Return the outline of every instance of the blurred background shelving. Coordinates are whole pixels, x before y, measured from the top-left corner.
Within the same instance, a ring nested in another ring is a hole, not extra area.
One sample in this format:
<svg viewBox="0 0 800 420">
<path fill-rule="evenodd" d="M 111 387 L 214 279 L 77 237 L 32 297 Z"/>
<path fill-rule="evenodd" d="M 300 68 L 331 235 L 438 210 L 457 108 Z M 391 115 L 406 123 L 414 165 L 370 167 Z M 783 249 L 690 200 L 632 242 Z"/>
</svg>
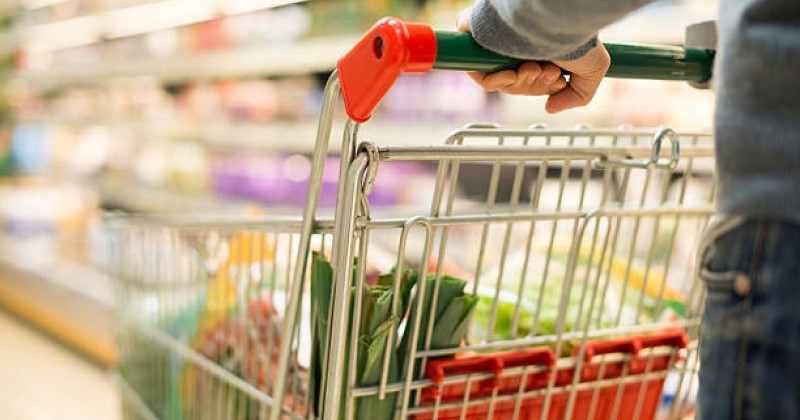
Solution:
<svg viewBox="0 0 800 420">
<path fill-rule="evenodd" d="M 19 0 L 0 2 L 0 259 L 0 300 L 3 307 L 34 321 L 57 337 L 67 323 L 83 330 L 82 342 L 69 344 L 102 366 L 113 363 L 114 353 L 107 320 L 113 307 L 113 294 L 103 266 L 104 248 L 99 233 L 103 212 L 259 214 L 295 209 L 302 204 L 323 86 L 336 61 L 378 18 L 389 15 L 431 23 L 439 29 L 453 29 L 457 12 L 472 3 L 464 0 Z M 494 121 L 506 126 L 542 123 L 552 126 L 615 125 L 707 127 L 711 119 L 713 94 L 680 83 L 607 80 L 590 106 L 556 116 L 545 115 L 542 98 L 518 98 L 483 92 L 463 74 L 437 72 L 401 77 L 380 106 L 373 121 L 361 128 L 363 136 L 385 144 L 441 144 L 450 132 L 470 121 Z M 716 1 L 659 1 L 603 31 L 602 40 L 681 44 L 686 24 L 715 18 Z M 388 205 L 414 206 L 414 192 L 397 188 L 397 193 L 383 198 Z M 403 168 L 424 183 L 430 168 Z M 334 133 L 341 131 L 344 121 L 340 106 L 334 124 Z M 90 315 L 74 309 L 76 303 L 94 313 Z M 87 346 L 107 349 L 100 353 L 86 350 Z"/>
</svg>

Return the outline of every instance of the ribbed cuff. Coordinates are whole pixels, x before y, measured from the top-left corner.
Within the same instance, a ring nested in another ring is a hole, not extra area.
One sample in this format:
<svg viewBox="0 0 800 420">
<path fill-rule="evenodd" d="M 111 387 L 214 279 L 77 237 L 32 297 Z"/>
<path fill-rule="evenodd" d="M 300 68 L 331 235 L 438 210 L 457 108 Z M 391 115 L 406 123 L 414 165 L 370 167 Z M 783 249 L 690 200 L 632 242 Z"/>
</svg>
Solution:
<svg viewBox="0 0 800 420">
<path fill-rule="evenodd" d="M 564 44 L 552 39 L 547 33 L 543 33 L 538 36 L 541 40 L 534 40 L 530 37 L 521 35 L 520 31 L 517 31 L 504 20 L 489 0 L 479 0 L 473 8 L 470 24 L 475 41 L 483 47 L 497 53 L 511 57 L 526 60 L 573 60 L 581 57 L 598 44 L 597 36 L 592 37 L 589 41 L 577 46 Z M 532 34 L 526 30 L 527 34 Z"/>
<path fill-rule="evenodd" d="M 598 37 L 594 36 L 588 41 L 573 51 L 567 54 L 560 57 L 554 58 L 554 60 L 567 61 L 578 59 L 586 55 L 589 51 L 597 46 L 599 42 Z"/>
</svg>

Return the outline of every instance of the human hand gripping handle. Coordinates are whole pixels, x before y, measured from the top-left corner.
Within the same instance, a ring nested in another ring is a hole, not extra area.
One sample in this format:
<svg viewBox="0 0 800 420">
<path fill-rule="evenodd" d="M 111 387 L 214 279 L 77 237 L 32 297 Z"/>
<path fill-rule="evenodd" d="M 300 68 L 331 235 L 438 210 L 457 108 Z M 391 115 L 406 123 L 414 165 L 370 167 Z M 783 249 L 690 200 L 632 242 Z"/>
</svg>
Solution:
<svg viewBox="0 0 800 420">
<path fill-rule="evenodd" d="M 539 61 L 525 61 L 519 67 L 492 72 L 468 72 L 469 76 L 482 87 L 488 91 L 498 91 L 509 94 L 533 96 L 548 96 L 544 109 L 550 113 L 556 113 L 569 109 L 586 105 L 590 102 L 611 65 L 611 57 L 601 42 L 582 56 L 574 60 L 564 61 L 553 60 L 549 62 Z M 459 13 L 457 25 L 459 31 L 467 33 L 471 31 L 470 22 L 471 8 Z M 569 73 L 569 81 L 564 75 Z"/>
<path fill-rule="evenodd" d="M 607 77 L 704 82 L 711 78 L 714 52 L 709 50 L 671 46 L 657 46 L 605 43 L 597 52 L 591 51 L 580 60 L 558 61 L 550 63 L 530 62 L 500 55 L 479 46 L 468 32 L 434 31 L 429 25 L 401 21 L 394 18 L 384 18 L 375 24 L 348 53 L 337 62 L 337 71 L 347 114 L 355 122 L 365 122 L 371 118 L 372 112 L 399 76 L 405 73 L 423 73 L 435 69 L 500 74 L 509 69 L 513 78 L 513 83 L 490 85 L 492 89 L 513 93 L 526 91 L 541 95 L 549 95 L 547 106 L 548 112 L 555 112 L 588 103 L 604 76 L 592 73 L 605 66 L 602 72 Z M 610 56 L 610 67 L 590 60 L 604 60 Z M 494 77 L 488 80 L 486 75 L 478 83 L 499 82 Z M 549 80 L 556 74 L 556 80 L 549 84 L 542 83 Z M 569 82 L 561 75 L 565 72 L 570 74 Z M 607 56 L 601 56 L 603 51 L 607 51 Z M 520 73 L 523 79 L 517 82 Z"/>
</svg>

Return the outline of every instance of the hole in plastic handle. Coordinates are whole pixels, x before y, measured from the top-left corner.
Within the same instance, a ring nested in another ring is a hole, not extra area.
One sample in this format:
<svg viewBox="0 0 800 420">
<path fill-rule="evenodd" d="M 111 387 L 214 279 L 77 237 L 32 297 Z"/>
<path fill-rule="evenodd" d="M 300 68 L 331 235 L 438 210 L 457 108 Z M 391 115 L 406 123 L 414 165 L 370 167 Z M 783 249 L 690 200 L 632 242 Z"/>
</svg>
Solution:
<svg viewBox="0 0 800 420">
<path fill-rule="evenodd" d="M 436 59 L 437 46 L 436 35 L 429 25 L 417 23 L 407 23 L 395 18 L 387 17 L 379 21 L 358 41 L 354 47 L 337 62 L 337 67 L 346 113 L 352 120 L 361 123 L 369 120 L 375 108 L 402 73 L 424 73 L 431 69 Z"/>
<path fill-rule="evenodd" d="M 380 60 L 383 56 L 384 45 L 383 44 L 383 38 L 381 37 L 376 37 L 373 44 L 373 52 L 376 58 Z"/>
</svg>

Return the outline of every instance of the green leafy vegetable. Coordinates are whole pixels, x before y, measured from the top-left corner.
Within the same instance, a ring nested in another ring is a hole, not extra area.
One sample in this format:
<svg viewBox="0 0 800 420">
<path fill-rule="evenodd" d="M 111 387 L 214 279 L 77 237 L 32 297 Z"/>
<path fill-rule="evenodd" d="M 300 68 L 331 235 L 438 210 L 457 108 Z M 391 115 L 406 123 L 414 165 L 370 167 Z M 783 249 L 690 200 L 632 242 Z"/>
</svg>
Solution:
<svg viewBox="0 0 800 420">
<path fill-rule="evenodd" d="M 315 413 L 319 413 L 321 408 L 319 399 L 321 395 L 320 390 L 322 378 L 322 356 L 325 352 L 325 346 L 328 328 L 328 316 L 333 278 L 333 270 L 329 263 L 319 254 L 315 252 L 312 256 L 311 271 L 311 302 L 316 311 L 314 335 L 312 341 L 315 349 L 312 353 L 311 369 L 313 373 L 311 391 L 311 401 L 313 401 Z"/>
<path fill-rule="evenodd" d="M 446 275 L 441 277 L 438 286 L 438 294 L 434 311 L 434 323 L 430 338 L 430 349 L 458 348 L 466 338 L 468 327 L 469 318 L 478 301 L 474 296 L 464 293 L 466 281 Z M 412 337 L 416 334 L 418 338 L 416 347 L 417 351 L 425 349 L 433 301 L 436 282 L 436 277 L 432 274 L 425 280 L 425 291 L 422 305 L 412 304 L 408 320 L 409 326 L 404 334 L 400 349 L 400 355 L 403 361 L 409 362 Z M 414 331 L 413 326 L 419 310 L 421 314 L 419 329 Z M 421 367 L 413 373 L 417 378 L 421 373 Z"/>
<path fill-rule="evenodd" d="M 398 330 L 409 306 L 413 307 L 408 319 L 413 320 L 417 311 L 422 311 L 417 350 L 424 348 L 436 282 L 434 276 L 430 275 L 425 282 L 425 297 L 422 305 L 412 303 L 412 290 L 418 281 L 418 273 L 407 269 L 400 276 L 395 272 L 381 275 L 375 285 L 364 285 L 362 289 L 361 314 L 358 324 L 358 346 L 356 360 L 357 374 L 356 385 L 362 387 L 379 385 L 388 353 L 387 384 L 401 379 L 400 361 L 408 354 L 412 332 L 408 327 L 398 347 Z M 465 281 L 444 275 L 440 281 L 433 328 L 430 345 L 433 349 L 458 347 L 466 337 L 469 317 L 478 300 L 473 296 L 464 294 Z M 333 271 L 331 266 L 321 255 L 314 253 L 312 257 L 311 282 L 312 302 L 316 309 L 314 342 L 312 400 L 317 414 L 320 407 L 322 358 L 328 330 L 328 313 L 332 291 Z M 392 418 L 398 394 L 389 392 L 381 399 L 374 395 L 360 398 L 356 401 L 356 419 Z M 395 297 L 395 282 L 398 277 L 400 282 Z M 349 312 L 352 319 L 353 310 L 352 303 Z M 347 372 L 342 382 L 347 383 Z M 352 336 L 353 331 L 348 331 L 348 336 Z M 345 357 L 349 357 L 349 348 Z"/>
<path fill-rule="evenodd" d="M 376 386 L 380 380 L 387 348 L 391 342 L 395 346 L 398 341 L 397 332 L 400 321 L 407 310 L 410 291 L 416 281 L 416 274 L 407 272 L 400 276 L 399 300 L 393 313 L 392 309 L 394 298 L 394 274 L 387 274 L 380 277 L 376 285 L 364 285 L 362 291 L 362 309 L 358 327 L 358 347 L 356 360 L 357 370 L 356 386 Z M 317 310 L 314 344 L 316 348 L 313 359 L 314 373 L 314 383 L 312 388 L 315 411 L 319 413 L 320 404 L 322 355 L 327 338 L 328 324 L 328 315 L 333 277 L 332 267 L 321 255 L 314 253 L 312 257 L 311 285 L 312 301 Z M 383 400 L 373 396 L 359 398 L 356 405 L 356 419 L 389 418 L 395 407 L 396 394 L 387 394 Z M 399 380 L 399 373 L 396 347 L 387 352 L 389 357 L 388 382 Z M 352 302 L 349 311 L 351 319 L 353 312 Z M 347 371 L 342 381 L 347 384 Z M 349 359 L 349 348 L 344 356 Z M 348 337 L 352 335 L 353 331 L 348 331 Z M 353 288 L 350 293 L 356 293 Z M 352 295 L 351 302 L 355 300 Z"/>
</svg>

